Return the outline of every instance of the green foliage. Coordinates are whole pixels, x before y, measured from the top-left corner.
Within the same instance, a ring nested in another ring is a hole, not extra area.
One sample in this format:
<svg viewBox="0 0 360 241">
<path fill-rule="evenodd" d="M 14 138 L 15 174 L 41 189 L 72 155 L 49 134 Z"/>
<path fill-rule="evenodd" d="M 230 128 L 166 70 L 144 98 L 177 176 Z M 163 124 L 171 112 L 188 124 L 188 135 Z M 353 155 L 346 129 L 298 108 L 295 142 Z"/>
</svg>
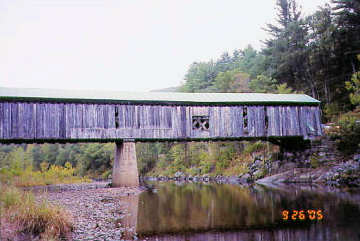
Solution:
<svg viewBox="0 0 360 241">
<path fill-rule="evenodd" d="M 247 144 L 243 152 L 245 154 L 250 154 L 261 150 L 265 148 L 266 147 L 264 143 L 260 141 L 255 142 L 251 143 L 251 142 Z"/>
<path fill-rule="evenodd" d="M 220 72 L 216 77 L 215 82 L 215 86 L 219 92 L 224 92 L 222 93 L 231 92 L 230 86 L 231 86 L 235 79 L 235 76 L 236 70 L 234 70 L 232 71 Z"/>
<path fill-rule="evenodd" d="M 239 70 L 240 69 L 235 69 L 233 70 L 229 70 L 225 72 L 219 72 L 215 79 L 214 88 L 215 89 L 219 92 L 225 93 L 230 92 L 249 92 L 248 84 L 250 75 Z"/>
<path fill-rule="evenodd" d="M 59 144 L 41 144 L 5 145 L 0 145 L 0 168 L 4 167 L 11 171 L 15 175 L 19 175 L 21 171 L 30 167 L 34 170 L 39 170 L 44 172 L 46 170 L 52 165 L 61 166 L 65 166 L 66 162 L 69 162 L 72 166 L 76 167 L 75 173 L 85 177 L 86 175 L 93 176 L 99 176 L 107 170 L 111 169 L 115 144 L 111 143 L 104 144 L 100 143 L 89 143 L 87 144 L 67 144 L 63 145 Z M 41 165 L 48 165 L 47 167 Z"/>
<path fill-rule="evenodd" d="M 206 63 L 207 62 L 194 63 L 191 65 L 189 70 L 185 77 L 186 82 L 185 84 L 181 89 L 181 91 L 186 92 L 198 92 L 202 90 L 204 90 L 211 86 L 215 80 L 216 75 L 215 68 L 215 67 L 211 60 L 210 62 Z"/>
<path fill-rule="evenodd" d="M 282 83 L 284 84 L 277 85 L 276 88 L 277 88 L 276 93 L 281 94 L 289 94 L 294 93 L 293 89 L 292 88 L 287 86 L 287 83 Z"/>
<path fill-rule="evenodd" d="M 0 201 L 1 207 L 7 209 L 13 206 L 21 205 L 21 198 L 22 194 L 20 190 L 16 188 L 8 188 L 4 186 L 2 186 L 2 191 L 0 194 Z"/>
<path fill-rule="evenodd" d="M 185 165 L 185 150 L 184 152 L 185 147 L 184 144 L 177 144 L 179 145 L 175 145 L 170 149 L 170 153 L 174 164 L 175 163 L 181 165 Z"/>
<path fill-rule="evenodd" d="M 155 165 L 158 158 L 158 150 L 156 145 L 152 143 L 137 143 L 136 146 L 137 161 L 138 165 L 139 172 L 140 174 L 144 174 L 152 169 Z"/>
<path fill-rule="evenodd" d="M 259 53 L 250 45 L 247 46 L 247 47 L 242 50 L 238 51 L 239 54 L 237 55 L 235 50 L 233 54 L 234 56 L 234 68 L 238 68 L 240 71 L 245 72 L 249 74 L 251 79 L 252 79 L 264 72 L 265 68 L 265 60 L 264 55 L 263 55 Z"/>
<path fill-rule="evenodd" d="M 277 80 L 267 76 L 263 75 L 258 75 L 256 78 L 256 79 L 251 80 L 249 84 L 249 88 L 253 91 L 257 93 L 275 93 L 276 90 Z"/>
<path fill-rule="evenodd" d="M 47 171 L 49 167 L 49 163 L 44 161 L 44 163 L 43 161 L 40 165 L 40 169 L 42 172 L 46 172 Z"/>
<path fill-rule="evenodd" d="M 9 186 L 3 186 L 0 195 L 0 207 L 3 211 L 1 216 L 7 221 L 14 224 L 20 228 L 19 232 L 29 233 L 40 236 L 40 240 L 59 240 L 63 238 L 72 231 L 73 227 L 72 219 L 69 213 L 58 206 L 50 204 L 46 199 L 41 202 L 36 202 L 33 193 L 21 191 L 19 189 Z"/>
<path fill-rule="evenodd" d="M 353 74 L 351 78 L 351 81 L 346 81 L 345 84 L 346 89 L 351 92 L 349 95 L 350 100 L 353 105 L 360 105 L 360 71 L 358 71 Z M 357 57 L 360 62 L 360 55 L 357 56 Z"/>
<path fill-rule="evenodd" d="M 187 143 L 187 147 L 188 149 L 187 153 L 189 162 L 189 165 L 194 166 L 196 166 L 200 164 L 198 163 L 202 160 L 208 159 L 207 156 L 208 156 L 207 152 L 208 148 L 206 143 L 199 142 L 201 143 Z"/>
<path fill-rule="evenodd" d="M 190 67 L 185 77 L 186 81 L 181 91 L 190 92 L 246 92 L 275 93 L 304 93 L 321 100 L 325 107 L 325 119 L 330 119 L 339 114 L 352 110 L 353 105 L 359 105 L 360 99 L 359 88 L 359 73 L 354 71 L 360 69 L 360 62 L 355 60 L 360 46 L 360 14 L 357 0 L 343 0 L 335 1 L 332 7 L 327 4 L 311 15 L 305 17 L 301 13 L 300 8 L 295 0 L 276 0 L 277 24 L 267 24 L 265 30 L 272 36 L 264 42 L 265 46 L 260 53 L 250 46 L 240 50 L 235 50 L 232 54 L 226 53 L 222 54 L 217 60 L 205 62 L 195 63 Z"/>
<path fill-rule="evenodd" d="M 157 166 L 162 169 L 163 169 L 169 164 L 165 161 L 167 160 L 160 160 L 157 162 Z"/>
<path fill-rule="evenodd" d="M 201 169 L 194 167 L 193 168 L 189 168 L 185 170 L 185 174 L 186 173 L 189 175 L 193 176 L 200 175 L 201 173 Z"/>
<path fill-rule="evenodd" d="M 205 159 L 201 161 L 199 166 L 201 170 L 201 174 L 207 174 L 211 172 L 209 171 L 211 171 L 213 167 L 213 163 Z"/>
<path fill-rule="evenodd" d="M 106 171 L 101 175 L 102 179 L 108 179 L 112 174 L 112 170 L 108 170 Z"/>
<path fill-rule="evenodd" d="M 0 180 L 2 183 L 13 184 L 16 186 L 22 186 L 20 187 L 28 186 L 47 185 L 51 184 L 66 183 L 87 182 L 91 181 L 89 179 L 76 176 L 74 176 L 75 169 L 72 167 L 71 163 L 67 162 L 64 167 L 53 165 L 49 166 L 47 162 L 41 162 L 42 171 L 33 171 L 31 165 L 25 169 L 15 167 L 17 166 L 9 167 L 4 167 L 0 169 Z"/>
<path fill-rule="evenodd" d="M 218 161 L 217 159 L 215 168 L 216 174 L 222 174 L 224 170 L 228 167 L 229 167 L 230 163 L 230 161 L 226 159 L 221 159 L 219 160 Z"/>
<path fill-rule="evenodd" d="M 102 174 L 106 170 L 110 169 L 112 165 L 111 165 L 113 158 L 114 148 L 115 148 L 113 143 L 101 144 L 95 143 L 84 144 L 81 155 L 78 156 L 77 169 L 78 173 L 82 176 L 89 174 L 93 176 L 98 176 Z"/>
<path fill-rule="evenodd" d="M 205 62 L 193 63 L 185 76 L 186 83 L 179 89 L 183 92 L 249 92 L 248 83 L 250 79 L 255 77 L 264 71 L 264 56 L 259 53 L 249 45 L 243 50 L 235 50 L 232 55 L 225 53 L 214 63 L 213 61 Z"/>
<path fill-rule="evenodd" d="M 355 153 L 360 147 L 359 142 L 360 144 L 360 125 L 359 121 L 360 119 L 354 116 L 348 115 L 344 115 L 340 118 L 339 123 L 340 127 L 339 140 L 337 141 L 338 147 L 338 149 L 344 153 L 349 155 Z"/>
<path fill-rule="evenodd" d="M 313 168 L 318 168 L 320 165 L 319 156 L 314 154 L 312 156 L 311 154 L 310 161 L 310 166 Z"/>
<path fill-rule="evenodd" d="M 323 111 L 324 114 L 326 119 L 331 121 L 335 121 L 338 117 L 339 114 L 341 110 L 338 103 L 334 102 L 335 103 L 329 103 L 324 106 Z"/>
<path fill-rule="evenodd" d="M 240 161 L 240 163 L 237 163 L 239 164 L 235 166 L 234 171 L 235 171 L 234 175 L 242 175 L 249 172 L 248 163 L 249 162 Z"/>
</svg>

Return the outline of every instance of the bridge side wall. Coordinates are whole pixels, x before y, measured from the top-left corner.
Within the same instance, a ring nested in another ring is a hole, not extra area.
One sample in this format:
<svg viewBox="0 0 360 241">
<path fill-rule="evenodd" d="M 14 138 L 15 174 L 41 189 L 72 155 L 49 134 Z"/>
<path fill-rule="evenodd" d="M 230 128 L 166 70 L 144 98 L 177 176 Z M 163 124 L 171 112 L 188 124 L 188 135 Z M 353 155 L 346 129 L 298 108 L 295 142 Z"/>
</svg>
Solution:
<svg viewBox="0 0 360 241">
<path fill-rule="evenodd" d="M 139 139 L 219 138 L 236 137 L 301 136 L 305 137 L 322 135 L 320 119 L 320 111 L 318 106 L 180 106 L 136 105 L 95 104 L 63 103 L 0 102 L 0 139 L 6 140 L 17 139 L 120 139 L 128 138 Z M 193 118 L 197 116 L 208 118 L 209 128 L 205 130 L 193 127 Z"/>
</svg>

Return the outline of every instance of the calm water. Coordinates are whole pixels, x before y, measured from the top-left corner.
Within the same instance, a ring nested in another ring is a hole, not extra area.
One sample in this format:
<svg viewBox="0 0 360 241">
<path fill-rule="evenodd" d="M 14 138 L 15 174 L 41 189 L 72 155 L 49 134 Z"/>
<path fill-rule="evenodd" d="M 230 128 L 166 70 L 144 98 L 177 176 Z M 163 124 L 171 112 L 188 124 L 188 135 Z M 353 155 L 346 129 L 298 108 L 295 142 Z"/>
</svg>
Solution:
<svg viewBox="0 0 360 241">
<path fill-rule="evenodd" d="M 155 191 L 147 191 L 138 196 L 129 200 L 132 214 L 126 221 L 128 225 L 136 226 L 136 231 L 139 237 L 146 237 L 150 240 L 214 240 L 289 241 L 297 240 L 326 241 L 330 240 L 353 241 L 360 240 L 360 191 L 349 193 L 310 187 L 287 186 L 272 188 L 256 185 L 251 187 L 223 184 L 199 184 L 153 183 Z M 323 220 L 317 220 L 320 216 L 313 215 L 314 220 L 310 220 L 309 214 L 305 215 L 305 220 L 299 220 L 293 221 L 290 214 L 290 220 L 283 221 L 282 210 L 322 210 Z"/>
</svg>

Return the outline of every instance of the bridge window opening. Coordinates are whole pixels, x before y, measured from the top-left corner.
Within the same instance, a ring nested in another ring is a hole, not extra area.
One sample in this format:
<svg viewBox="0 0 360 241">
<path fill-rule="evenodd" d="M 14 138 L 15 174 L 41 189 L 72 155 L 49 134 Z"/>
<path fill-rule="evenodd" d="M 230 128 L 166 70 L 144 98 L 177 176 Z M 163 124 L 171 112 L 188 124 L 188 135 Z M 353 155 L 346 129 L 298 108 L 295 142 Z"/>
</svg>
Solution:
<svg viewBox="0 0 360 241">
<path fill-rule="evenodd" d="M 210 126 L 209 121 L 209 116 L 193 116 L 192 119 L 192 129 L 195 130 L 202 130 L 204 131 L 209 130 Z"/>
<path fill-rule="evenodd" d="M 243 110 L 243 125 L 244 129 L 247 129 L 248 125 L 248 120 L 247 111 L 247 107 L 244 107 Z"/>
<path fill-rule="evenodd" d="M 265 130 L 268 130 L 269 124 L 269 119 L 267 113 L 267 109 L 265 106 L 264 110 L 265 114 Z"/>
<path fill-rule="evenodd" d="M 265 130 L 268 130 L 269 124 L 268 116 L 266 114 L 265 116 Z"/>
<path fill-rule="evenodd" d="M 115 108 L 115 127 L 118 128 L 119 128 L 119 111 L 117 105 Z"/>
</svg>

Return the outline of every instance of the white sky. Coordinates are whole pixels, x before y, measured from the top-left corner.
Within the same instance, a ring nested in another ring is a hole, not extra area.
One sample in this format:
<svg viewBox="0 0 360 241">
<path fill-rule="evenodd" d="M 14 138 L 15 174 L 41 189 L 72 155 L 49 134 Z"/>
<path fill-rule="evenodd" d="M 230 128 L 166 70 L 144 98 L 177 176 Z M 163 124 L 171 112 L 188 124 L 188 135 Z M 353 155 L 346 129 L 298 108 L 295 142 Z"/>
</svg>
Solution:
<svg viewBox="0 0 360 241">
<path fill-rule="evenodd" d="M 275 7 L 276 0 L 248 1 L 228 0 L 82 0 L 0 0 L 0 87 L 46 88 L 65 89 L 94 89 L 128 91 L 144 91 L 180 85 L 190 65 L 195 61 L 206 61 L 217 58 L 224 52 L 243 48 L 250 44 L 257 49 L 261 48 L 261 40 L 267 39 L 266 33 L 262 29 L 266 23 L 274 22 L 276 14 Z M 315 11 L 318 5 L 323 5 L 327 0 L 298 0 L 304 12 L 309 13 Z"/>
</svg>

